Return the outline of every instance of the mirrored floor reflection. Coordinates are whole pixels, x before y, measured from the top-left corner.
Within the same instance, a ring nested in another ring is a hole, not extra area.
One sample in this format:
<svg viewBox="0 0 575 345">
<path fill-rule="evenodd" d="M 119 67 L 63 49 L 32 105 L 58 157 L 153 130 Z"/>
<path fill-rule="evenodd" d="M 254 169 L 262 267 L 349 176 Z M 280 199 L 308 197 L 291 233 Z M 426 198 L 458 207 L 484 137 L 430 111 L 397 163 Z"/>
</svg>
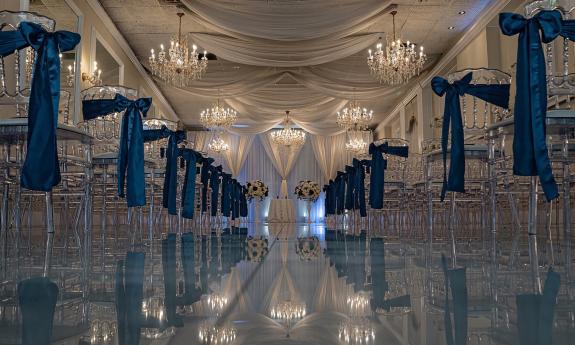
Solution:
<svg viewBox="0 0 575 345">
<path fill-rule="evenodd" d="M 554 282 L 555 273 L 546 274 L 542 267 L 543 297 L 531 296 L 531 277 L 526 254 L 520 254 L 512 270 L 503 257 L 495 273 L 481 244 L 460 244 L 457 267 L 452 267 L 449 257 L 442 261 L 442 253 L 449 253 L 449 244 L 435 243 L 431 255 L 427 244 L 361 233 L 354 235 L 326 229 L 324 225 L 268 224 L 251 224 L 246 228 L 223 229 L 205 235 L 171 234 L 160 240 L 109 244 L 104 250 L 94 245 L 88 284 L 83 283 L 81 265 L 73 260 L 56 254 L 50 278 L 59 289 L 54 317 L 53 339 L 55 343 L 77 344 L 260 344 L 448 344 L 446 329 L 450 329 L 456 345 L 467 337 L 467 344 L 539 344 L 535 339 L 525 343 L 536 327 L 538 334 L 551 332 L 554 344 L 570 344 L 575 334 L 574 286 L 559 271 L 560 283 Z M 0 338 L 3 344 L 17 344 L 22 317 L 14 292 L 15 286 L 5 282 L 2 287 Z M 35 262 L 25 260 L 10 270 L 12 281 L 20 281 L 34 275 Z M 555 288 L 557 297 L 549 298 Z M 123 248 L 132 248 L 127 254 Z"/>
</svg>

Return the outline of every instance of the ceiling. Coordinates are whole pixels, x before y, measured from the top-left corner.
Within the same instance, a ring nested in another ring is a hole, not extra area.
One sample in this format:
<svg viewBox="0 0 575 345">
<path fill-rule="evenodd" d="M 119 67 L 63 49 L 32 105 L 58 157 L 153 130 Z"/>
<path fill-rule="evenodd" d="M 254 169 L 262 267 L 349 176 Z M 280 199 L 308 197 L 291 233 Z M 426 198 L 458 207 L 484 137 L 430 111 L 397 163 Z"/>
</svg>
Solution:
<svg viewBox="0 0 575 345">
<path fill-rule="evenodd" d="M 122 0 L 100 0 L 103 7 L 129 43 L 142 64 L 146 67 L 151 47 L 157 49 L 161 43 L 166 44 L 178 29 L 177 12 L 185 11 L 182 31 L 194 39 L 190 43 L 200 41 L 217 51 L 218 59 L 209 62 L 207 74 L 185 91 L 156 82 L 185 125 L 196 127 L 201 110 L 214 102 L 219 95 L 231 106 L 240 112 L 238 131 L 259 132 L 278 124 L 285 110 L 291 110 L 293 117 L 301 127 L 315 134 L 331 134 L 338 130 L 335 124 L 336 111 L 345 105 L 345 101 L 354 98 L 361 100 L 363 105 L 374 110 L 374 124 L 380 121 L 401 99 L 411 85 L 393 88 L 381 86 L 370 76 L 366 62 L 367 48 L 375 45 L 377 38 L 392 32 L 391 8 L 397 8 L 396 24 L 398 36 L 424 46 L 429 58 L 426 68 L 430 68 L 480 15 L 483 10 L 496 0 L 313 0 L 290 1 L 286 0 Z M 335 86 L 342 85 L 343 89 L 336 93 L 315 84 L 309 85 L 301 81 L 318 71 Z M 350 49 L 330 54 L 332 48 L 338 48 L 349 43 Z M 346 96 L 345 85 L 349 82 L 348 90 L 358 90 Z M 360 94 L 365 88 L 373 91 L 364 97 Z M 252 56 L 257 49 L 257 59 Z M 200 49 L 208 49 L 200 44 Z"/>
</svg>

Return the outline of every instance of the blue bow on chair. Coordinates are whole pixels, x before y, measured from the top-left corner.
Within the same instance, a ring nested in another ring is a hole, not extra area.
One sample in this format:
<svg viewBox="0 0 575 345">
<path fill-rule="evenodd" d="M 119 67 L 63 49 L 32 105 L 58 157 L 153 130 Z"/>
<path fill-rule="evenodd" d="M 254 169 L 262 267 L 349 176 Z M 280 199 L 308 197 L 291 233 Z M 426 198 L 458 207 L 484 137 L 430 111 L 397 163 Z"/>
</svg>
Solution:
<svg viewBox="0 0 575 345">
<path fill-rule="evenodd" d="M 114 99 L 88 100 L 83 100 L 83 110 L 84 120 L 88 120 L 115 112 L 120 112 L 125 110 L 121 125 L 120 144 L 117 167 L 118 175 L 118 195 L 127 199 L 128 207 L 138 206 L 142 206 L 146 204 L 144 167 L 144 133 L 142 120 L 142 116 L 145 117 L 152 103 L 152 98 L 143 98 L 133 101 L 117 93 Z"/>
<path fill-rule="evenodd" d="M 407 146 L 390 146 L 388 142 L 386 142 L 378 146 L 373 143 L 369 145 L 369 153 L 372 157 L 371 162 L 370 193 L 370 206 L 374 209 L 383 209 L 383 203 L 384 185 L 385 181 L 384 177 L 385 169 L 387 169 L 387 161 L 383 156 L 383 154 L 393 155 L 406 158 L 408 157 L 409 149 Z"/>
<path fill-rule="evenodd" d="M 568 35 L 567 31 L 563 33 L 563 23 L 561 13 L 557 11 L 544 11 L 538 12 L 532 19 L 527 19 L 518 14 L 510 13 L 501 13 L 499 19 L 499 24 L 503 34 L 509 36 L 519 35 L 518 41 L 516 75 L 517 90 L 515 102 L 514 117 L 514 140 L 513 144 L 514 174 L 521 176 L 539 176 L 543 190 L 548 201 L 558 198 L 558 189 L 552 171 L 547 149 L 546 140 L 547 87 L 545 59 L 541 42 L 549 43 L 561 34 Z"/>
<path fill-rule="evenodd" d="M 335 182 L 336 186 L 335 197 L 335 206 L 336 214 L 343 214 L 345 207 L 345 189 L 346 185 L 345 181 L 346 177 L 345 173 L 338 171 Z"/>
<path fill-rule="evenodd" d="M 354 191 L 355 193 L 354 187 L 355 187 L 354 183 L 355 167 L 345 165 L 345 170 L 345 180 L 344 178 L 346 188 L 345 189 L 345 209 L 350 210 L 354 209 Z"/>
<path fill-rule="evenodd" d="M 182 208 L 182 217 L 189 219 L 193 219 L 194 215 L 195 207 L 196 183 L 196 174 L 197 176 L 196 164 L 204 159 L 200 153 L 188 148 L 180 148 L 178 151 L 178 156 L 180 156 L 186 161 L 186 170 L 182 192 L 181 202 Z M 169 202 L 175 203 L 176 197 L 176 192 L 177 188 L 170 185 L 170 190 L 174 191 L 169 194 L 169 198 L 174 200 Z"/>
<path fill-rule="evenodd" d="M 371 166 L 371 160 L 359 160 L 354 158 L 352 163 L 355 169 L 354 182 L 354 209 L 359 209 L 361 218 L 367 216 L 366 204 L 365 199 L 365 176 L 366 170 L 369 171 Z"/>
<path fill-rule="evenodd" d="M 42 191 L 49 191 L 60 182 L 61 178 L 59 167 L 57 151 L 56 132 L 58 121 L 58 113 L 60 93 L 60 62 L 59 53 L 73 50 L 79 42 L 81 37 L 76 33 L 65 31 L 48 32 L 40 25 L 29 22 L 21 22 L 17 30 L 11 31 L 0 31 L 0 56 L 2 57 L 12 54 L 17 50 L 30 46 L 36 51 L 36 57 L 29 99 L 27 145 L 27 152 L 21 174 L 21 185 L 28 189 Z"/>
<path fill-rule="evenodd" d="M 231 214 L 231 206 L 232 184 L 232 178 L 231 174 L 222 173 L 222 184 L 221 207 L 221 212 L 224 217 L 229 217 Z"/>
<path fill-rule="evenodd" d="M 459 100 L 459 97 L 468 94 L 500 107 L 508 108 L 509 96 L 509 84 L 502 85 L 496 84 L 492 85 L 482 84 L 470 84 L 472 80 L 472 71 L 463 77 L 462 79 L 451 84 L 445 79 L 437 76 L 432 79 L 431 84 L 433 90 L 437 95 L 441 97 L 445 96 L 445 102 L 442 131 L 442 140 L 441 138 L 444 170 L 444 177 L 441 195 L 442 202 L 447 191 L 464 192 L 465 159 L 464 144 L 464 134 L 463 123 Z M 449 174 L 448 179 L 446 165 L 448 145 L 448 137 L 450 129 L 451 124 L 451 150 Z"/>
<path fill-rule="evenodd" d="M 210 166 L 210 187 L 212 191 L 211 194 L 211 216 L 217 216 L 218 205 L 220 190 L 221 179 L 220 178 L 223 170 L 221 165 L 219 166 Z"/>
</svg>

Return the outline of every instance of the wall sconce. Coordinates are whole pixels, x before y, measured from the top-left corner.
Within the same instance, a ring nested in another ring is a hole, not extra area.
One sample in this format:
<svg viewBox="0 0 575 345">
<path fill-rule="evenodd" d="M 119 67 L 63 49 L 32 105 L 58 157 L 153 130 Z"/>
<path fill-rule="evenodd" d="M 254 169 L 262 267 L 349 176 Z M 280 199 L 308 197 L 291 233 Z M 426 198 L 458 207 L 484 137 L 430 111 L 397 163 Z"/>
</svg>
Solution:
<svg viewBox="0 0 575 345">
<path fill-rule="evenodd" d="M 98 86 L 102 84 L 101 76 L 102 70 L 98 68 L 97 61 L 94 61 L 94 68 L 92 73 L 90 74 L 86 73 L 82 73 L 82 81 L 90 83 L 93 86 Z"/>
</svg>

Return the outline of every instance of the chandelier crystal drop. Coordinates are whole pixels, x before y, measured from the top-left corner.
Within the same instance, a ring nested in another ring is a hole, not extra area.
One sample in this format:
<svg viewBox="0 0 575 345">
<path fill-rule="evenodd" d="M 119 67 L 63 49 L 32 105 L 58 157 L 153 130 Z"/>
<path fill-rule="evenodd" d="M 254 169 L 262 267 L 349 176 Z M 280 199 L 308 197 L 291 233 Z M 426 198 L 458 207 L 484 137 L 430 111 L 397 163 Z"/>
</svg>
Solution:
<svg viewBox="0 0 575 345">
<path fill-rule="evenodd" d="M 197 46 L 192 44 L 191 52 L 186 40 L 182 38 L 181 29 L 183 12 L 177 13 L 179 20 L 179 27 L 178 34 L 172 37 L 168 51 L 166 52 L 163 43 L 160 47 L 160 51 L 156 54 L 155 50 L 151 48 L 151 53 L 149 59 L 149 64 L 152 74 L 170 85 L 178 87 L 188 86 L 191 81 L 201 79 L 207 68 L 208 62 L 206 51 L 200 56 Z"/>
<path fill-rule="evenodd" d="M 337 112 L 337 117 L 336 121 L 339 126 L 345 128 L 348 130 L 356 129 L 354 130 L 366 130 L 373 118 L 373 111 L 362 107 L 357 101 L 353 100 L 348 103 L 346 107 L 339 112 Z"/>
<path fill-rule="evenodd" d="M 207 302 L 211 310 L 217 313 L 221 313 L 227 305 L 228 303 L 228 299 L 224 296 L 218 293 L 213 293 L 208 296 Z"/>
<path fill-rule="evenodd" d="M 286 111 L 286 117 L 283 123 L 284 128 L 271 132 L 271 139 L 275 144 L 284 146 L 288 147 L 293 146 L 302 146 L 305 142 L 306 137 L 306 133 L 302 130 L 298 130 L 291 128 L 290 124 L 289 111 Z"/>
<path fill-rule="evenodd" d="M 342 343 L 350 345 L 360 345 L 371 344 L 375 343 L 375 330 L 368 319 L 361 318 L 359 319 L 354 319 L 348 320 L 342 323 L 339 328 L 339 338 Z"/>
<path fill-rule="evenodd" d="M 218 154 L 221 154 L 229 150 L 229 145 L 224 141 L 220 135 L 216 135 L 209 144 L 208 147 L 209 150 L 214 152 Z"/>
<path fill-rule="evenodd" d="M 367 148 L 367 144 L 363 139 L 353 138 L 355 139 L 351 139 L 345 144 L 346 150 L 351 152 L 354 154 L 359 154 L 363 153 L 366 149 Z"/>
<path fill-rule="evenodd" d="M 409 41 L 405 42 L 396 37 L 395 28 L 395 17 L 397 11 L 391 12 L 393 19 L 393 40 L 387 43 L 384 50 L 381 42 L 377 44 L 375 52 L 372 53 L 371 48 L 368 52 L 367 62 L 371 73 L 380 83 L 390 85 L 400 85 L 405 83 L 413 77 L 419 74 L 427 59 L 423 46 L 417 48 L 415 44 Z"/>
<path fill-rule="evenodd" d="M 211 130 L 222 130 L 230 127 L 237 121 L 238 115 L 234 109 L 230 108 L 225 108 L 220 105 L 219 98 L 217 103 L 210 108 L 205 109 L 200 115 L 200 121 L 203 126 Z"/>
</svg>

